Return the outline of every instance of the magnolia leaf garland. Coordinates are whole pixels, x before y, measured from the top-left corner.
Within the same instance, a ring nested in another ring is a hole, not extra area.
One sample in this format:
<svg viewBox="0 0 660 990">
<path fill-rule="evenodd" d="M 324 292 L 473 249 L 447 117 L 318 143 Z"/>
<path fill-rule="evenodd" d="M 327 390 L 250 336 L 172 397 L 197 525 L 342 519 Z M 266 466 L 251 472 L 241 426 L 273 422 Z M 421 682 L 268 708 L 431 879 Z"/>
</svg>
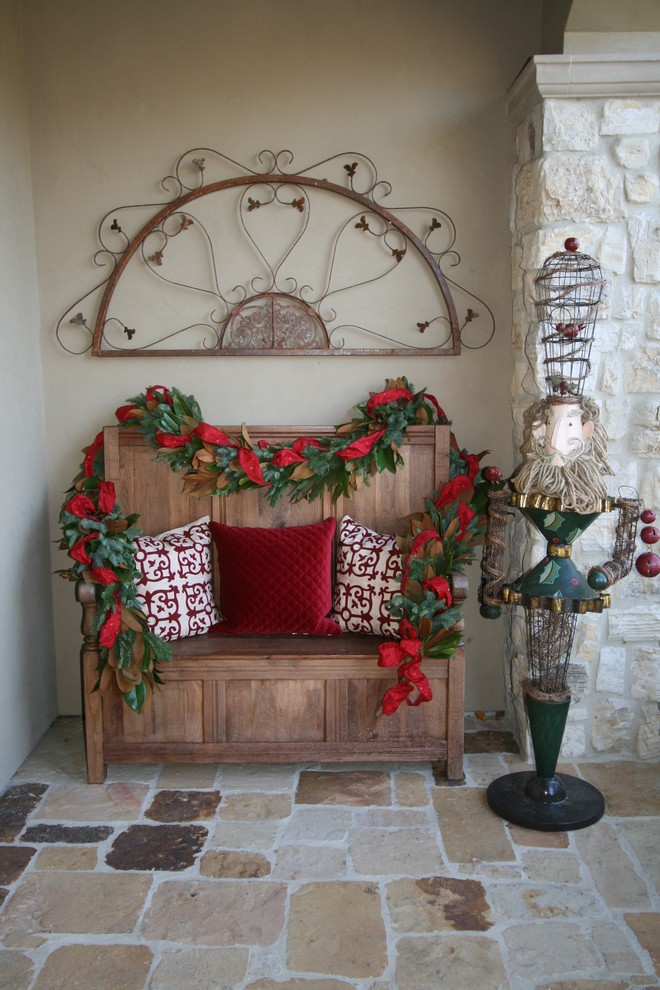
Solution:
<svg viewBox="0 0 660 990">
<path fill-rule="evenodd" d="M 253 443 L 245 426 L 235 438 L 204 421 L 198 402 L 175 388 L 154 385 L 116 410 L 118 423 L 138 430 L 156 452 L 156 460 L 165 461 L 173 471 L 184 471 L 184 492 L 195 496 L 220 495 L 261 488 L 272 505 L 286 494 L 293 502 L 318 498 L 328 489 L 335 501 L 341 495 L 349 496 L 376 473 L 396 471 L 403 461 L 400 451 L 407 428 L 416 424 L 448 424 L 447 418 L 435 398 L 402 378 L 386 381 L 385 388 L 355 406 L 357 417 L 336 428 L 334 437 L 317 439 L 307 435 L 285 444 Z M 452 657 L 461 637 L 453 628 L 461 618 L 462 608 L 452 601 L 451 575 L 473 561 L 484 534 L 488 484 L 482 479 L 479 462 L 486 452 L 475 456 L 459 449 L 452 433 L 450 455 L 450 479 L 439 492 L 431 492 L 423 509 L 404 520 L 406 531 L 398 540 L 403 557 L 402 587 L 387 606 L 400 624 L 400 639 L 379 646 L 379 666 L 398 667 L 398 683 L 387 691 L 382 701 L 383 713 L 392 714 L 404 700 L 412 706 L 431 699 L 431 687 L 421 667 L 423 657 Z M 93 631 L 99 639 L 98 689 L 105 690 L 114 679 L 130 708 L 141 713 L 159 682 L 159 664 L 172 658 L 171 646 L 151 632 L 135 591 L 140 575 L 134 561 L 137 515 L 124 515 L 116 500 L 114 485 L 104 479 L 103 432 L 85 450 L 80 471 L 68 492 L 60 513 L 61 546 L 74 561 L 70 569 L 58 572 L 66 579 L 91 583 L 97 586 L 97 607 Z"/>
</svg>

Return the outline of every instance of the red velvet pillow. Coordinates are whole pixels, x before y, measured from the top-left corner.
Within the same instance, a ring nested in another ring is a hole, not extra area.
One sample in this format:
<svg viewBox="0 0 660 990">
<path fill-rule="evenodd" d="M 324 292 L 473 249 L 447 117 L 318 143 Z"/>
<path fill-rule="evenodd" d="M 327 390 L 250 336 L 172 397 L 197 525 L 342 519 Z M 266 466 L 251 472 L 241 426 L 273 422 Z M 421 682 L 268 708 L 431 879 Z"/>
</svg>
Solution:
<svg viewBox="0 0 660 990">
<path fill-rule="evenodd" d="M 332 570 L 333 540 L 336 524 L 333 518 L 320 523 L 274 529 L 250 527 L 237 527 L 211 522 L 211 531 L 218 555 L 220 576 L 220 610 L 224 620 L 212 631 L 230 634 L 259 634 L 292 633 L 319 635 L 339 635 L 341 629 L 328 615 L 332 606 Z"/>
</svg>

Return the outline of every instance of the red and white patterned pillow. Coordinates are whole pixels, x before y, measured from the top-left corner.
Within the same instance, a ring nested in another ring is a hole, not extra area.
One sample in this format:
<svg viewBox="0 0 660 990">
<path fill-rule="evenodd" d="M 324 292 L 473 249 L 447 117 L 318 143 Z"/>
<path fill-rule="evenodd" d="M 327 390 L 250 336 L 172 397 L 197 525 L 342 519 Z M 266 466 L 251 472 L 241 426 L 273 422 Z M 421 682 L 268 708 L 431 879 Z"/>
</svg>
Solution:
<svg viewBox="0 0 660 990">
<path fill-rule="evenodd" d="M 214 599 L 211 578 L 212 573 L 210 520 L 207 515 L 185 526 L 151 537 L 142 536 L 135 540 L 135 562 L 142 575 L 137 584 L 137 596 L 146 614 L 149 628 L 160 637 L 170 641 L 206 633 L 210 627 L 219 621 L 219 615 Z"/>
<path fill-rule="evenodd" d="M 337 561 L 332 616 L 345 631 L 364 633 L 397 638 L 399 622 L 392 618 L 385 605 L 400 589 L 400 577 L 402 569 L 402 557 L 393 535 L 378 534 L 346 516 L 341 520 L 337 548 Z"/>
</svg>

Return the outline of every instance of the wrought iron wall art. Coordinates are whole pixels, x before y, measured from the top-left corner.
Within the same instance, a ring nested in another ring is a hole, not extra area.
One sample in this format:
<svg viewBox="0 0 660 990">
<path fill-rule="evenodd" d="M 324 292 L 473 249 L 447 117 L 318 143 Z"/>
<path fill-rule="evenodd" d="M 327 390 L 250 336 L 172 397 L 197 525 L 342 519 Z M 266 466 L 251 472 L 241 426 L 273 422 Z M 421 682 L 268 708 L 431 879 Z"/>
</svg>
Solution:
<svg viewBox="0 0 660 990">
<path fill-rule="evenodd" d="M 291 151 L 261 151 L 253 169 L 211 149 L 194 149 L 184 153 L 160 186 L 172 195 L 168 202 L 119 206 L 105 214 L 98 226 L 99 249 L 94 256 L 95 265 L 109 269 L 103 280 L 72 305 L 57 323 L 57 338 L 64 349 L 76 355 L 90 350 L 94 356 L 271 355 L 457 355 L 462 347 L 484 347 L 494 334 L 494 317 L 488 305 L 445 273 L 459 264 L 454 223 L 445 211 L 428 207 L 384 207 L 380 202 L 392 192 L 367 155 L 343 152 L 294 172 Z"/>
</svg>

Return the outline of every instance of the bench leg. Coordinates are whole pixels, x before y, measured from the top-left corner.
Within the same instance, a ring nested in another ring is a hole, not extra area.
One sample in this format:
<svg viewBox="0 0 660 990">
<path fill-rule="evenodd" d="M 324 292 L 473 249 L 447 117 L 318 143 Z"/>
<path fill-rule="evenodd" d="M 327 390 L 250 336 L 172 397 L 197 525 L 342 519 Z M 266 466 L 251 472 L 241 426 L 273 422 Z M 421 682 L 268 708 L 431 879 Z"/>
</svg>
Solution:
<svg viewBox="0 0 660 990">
<path fill-rule="evenodd" d="M 463 761 L 464 747 L 464 652 L 463 648 L 459 646 L 454 657 L 449 660 L 448 687 L 447 734 L 447 781 L 457 783 L 463 783 L 464 777 Z"/>
</svg>

